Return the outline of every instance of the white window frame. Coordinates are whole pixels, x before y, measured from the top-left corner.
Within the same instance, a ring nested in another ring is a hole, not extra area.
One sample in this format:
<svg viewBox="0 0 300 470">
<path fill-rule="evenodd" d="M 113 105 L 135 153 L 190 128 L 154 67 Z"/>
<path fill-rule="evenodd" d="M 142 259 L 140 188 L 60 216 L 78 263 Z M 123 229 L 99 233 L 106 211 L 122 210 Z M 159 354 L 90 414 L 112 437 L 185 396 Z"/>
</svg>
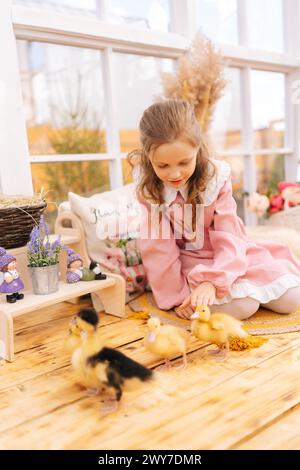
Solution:
<svg viewBox="0 0 300 470">
<path fill-rule="evenodd" d="M 113 52 L 120 52 L 175 59 L 188 48 L 197 29 L 196 20 L 196 0 L 170 0 L 171 33 L 135 30 L 132 26 L 110 24 L 107 20 L 107 0 L 97 0 L 101 14 L 101 20 L 53 12 L 50 20 L 48 11 L 16 6 L 11 7 L 12 15 L 10 20 L 4 2 L 0 2 L 0 19 L 6 12 L 6 21 L 11 21 L 15 37 L 20 39 L 89 48 L 101 50 L 104 62 L 103 69 L 107 117 L 107 153 L 99 154 L 29 156 L 27 143 L 23 142 L 20 148 L 16 152 L 16 158 L 24 163 L 24 155 L 28 157 L 27 167 L 32 163 L 42 162 L 96 160 L 109 160 L 111 188 L 123 185 L 122 168 L 122 159 L 126 156 L 121 153 L 115 99 L 112 60 Z M 237 0 L 239 45 L 217 44 L 230 66 L 239 68 L 241 72 L 241 86 L 242 146 L 241 150 L 227 150 L 222 152 L 222 156 L 240 156 L 244 162 L 244 190 L 250 192 L 256 189 L 256 177 L 255 154 L 285 154 L 286 179 L 295 180 L 300 146 L 300 115 L 299 106 L 291 103 L 291 84 L 300 75 L 300 59 L 297 47 L 299 43 L 299 0 L 283 0 L 283 12 L 285 52 L 281 54 L 248 48 L 247 15 L 247 0 Z M 286 132 L 284 148 L 258 150 L 254 148 L 253 130 L 251 120 L 251 98 L 250 75 L 251 69 L 257 69 L 285 73 L 286 104 L 285 108 Z M 7 56 L 16 58 L 16 49 L 10 33 L 9 42 L 1 33 L 2 44 L 8 44 Z M 1 165 L 0 174 L 0 191 L 2 185 L 8 194 L 8 185 L 3 183 L 7 169 Z M 19 75 L 15 69 L 10 68 L 11 79 L 20 81 Z M 24 121 L 17 124 L 16 132 L 23 133 L 25 125 Z M 256 220 L 246 213 L 246 223 L 253 224 Z M 25 170 L 25 179 L 30 180 L 30 172 Z M 26 182 L 27 188 L 32 183 Z M 16 114 L 16 107 L 12 112 Z M 8 0 L 6 5 L 12 1 Z"/>
</svg>

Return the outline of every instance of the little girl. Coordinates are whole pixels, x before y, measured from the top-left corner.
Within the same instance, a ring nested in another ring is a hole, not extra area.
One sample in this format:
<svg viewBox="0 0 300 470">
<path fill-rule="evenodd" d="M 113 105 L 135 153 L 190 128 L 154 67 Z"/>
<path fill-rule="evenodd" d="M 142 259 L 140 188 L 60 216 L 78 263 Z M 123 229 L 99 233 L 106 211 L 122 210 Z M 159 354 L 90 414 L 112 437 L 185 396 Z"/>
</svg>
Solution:
<svg viewBox="0 0 300 470">
<path fill-rule="evenodd" d="M 143 210 L 142 227 L 149 222 L 153 207 L 164 207 L 158 225 L 167 220 L 171 229 L 169 238 L 163 237 L 160 228 L 158 238 L 142 235 L 138 242 L 143 262 L 155 300 L 160 308 L 167 310 L 175 307 L 176 314 L 183 318 L 189 318 L 197 305 L 210 305 L 211 312 L 218 311 L 228 313 L 239 319 L 246 319 L 255 313 L 260 306 L 281 313 L 290 313 L 300 306 L 300 262 L 287 247 L 270 241 L 253 242 L 247 238 L 244 224 L 236 213 L 236 203 L 233 197 L 229 165 L 224 161 L 210 158 L 201 138 L 201 133 L 191 105 L 182 100 L 170 100 L 151 105 L 144 113 L 140 122 L 141 149 L 131 152 L 128 157 L 132 164 L 138 160 L 133 172 L 137 196 Z M 183 207 L 188 203 L 192 209 L 192 228 L 203 233 L 203 247 L 187 248 L 188 237 L 176 238 L 176 224 L 170 215 L 172 206 Z M 196 214 L 200 204 L 204 214 L 203 223 L 195 225 Z"/>
</svg>

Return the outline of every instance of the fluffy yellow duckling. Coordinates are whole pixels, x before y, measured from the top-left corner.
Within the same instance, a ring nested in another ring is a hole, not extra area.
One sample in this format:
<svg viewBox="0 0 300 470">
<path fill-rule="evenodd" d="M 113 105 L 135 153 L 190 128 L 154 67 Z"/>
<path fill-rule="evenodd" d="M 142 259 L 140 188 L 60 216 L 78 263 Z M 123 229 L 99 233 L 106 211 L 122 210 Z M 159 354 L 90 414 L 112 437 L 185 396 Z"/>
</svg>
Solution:
<svg viewBox="0 0 300 470">
<path fill-rule="evenodd" d="M 81 334 L 81 330 L 79 327 L 77 323 L 76 317 L 74 317 L 69 323 L 69 332 L 68 336 L 65 340 L 64 344 L 64 348 L 67 353 L 71 354 L 78 348 L 79 348 L 82 342 Z"/>
<path fill-rule="evenodd" d="M 246 338 L 248 335 L 242 326 L 242 322 L 229 315 L 221 313 L 213 313 L 212 315 L 208 306 L 203 305 L 197 307 L 195 312 L 191 317 L 192 320 L 191 329 L 192 334 L 202 341 L 210 342 L 219 346 L 217 350 L 208 352 L 211 354 L 218 354 L 223 353 L 223 359 L 228 353 L 231 338 Z"/>
<path fill-rule="evenodd" d="M 144 339 L 144 345 L 147 350 L 165 360 L 167 368 L 171 366 L 170 359 L 179 354 L 182 355 L 183 361 L 183 366 L 186 367 L 187 363 L 187 358 L 186 354 L 187 346 L 188 333 L 184 330 L 171 325 L 161 325 L 159 318 L 153 317 L 148 320 L 147 325 L 149 330 Z"/>
</svg>

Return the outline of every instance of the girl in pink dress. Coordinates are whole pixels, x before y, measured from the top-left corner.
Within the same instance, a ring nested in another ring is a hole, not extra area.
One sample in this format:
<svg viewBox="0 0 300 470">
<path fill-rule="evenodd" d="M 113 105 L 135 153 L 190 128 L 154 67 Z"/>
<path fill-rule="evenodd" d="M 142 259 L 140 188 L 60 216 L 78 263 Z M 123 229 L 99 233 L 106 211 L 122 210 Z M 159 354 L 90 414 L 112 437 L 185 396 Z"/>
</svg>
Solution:
<svg viewBox="0 0 300 470">
<path fill-rule="evenodd" d="M 146 108 L 140 122 L 141 149 L 129 153 L 129 161 L 135 164 L 133 175 L 136 183 L 136 193 L 142 209 L 141 236 L 138 243 L 144 265 L 154 297 L 159 307 L 166 310 L 174 308 L 179 317 L 189 318 L 197 305 L 210 305 L 211 312 L 218 311 L 228 313 L 239 319 L 246 319 L 255 313 L 260 305 L 278 313 L 290 313 L 300 306 L 300 262 L 287 247 L 270 241 L 253 242 L 247 238 L 244 224 L 236 213 L 236 203 L 232 195 L 230 167 L 226 162 L 210 158 L 201 137 L 201 133 L 193 109 L 187 102 L 179 100 L 168 100 Z M 187 231 L 179 231 L 178 227 L 183 225 L 183 215 L 187 204 L 192 210 L 192 220 Z M 169 227 L 169 236 L 165 236 L 163 229 L 165 222 Z M 191 243 L 200 237 L 202 243 Z M 198 218 L 199 208 L 203 217 Z M 155 236 L 148 230 L 156 230 Z M 152 216 L 156 213 L 158 218 Z"/>
</svg>

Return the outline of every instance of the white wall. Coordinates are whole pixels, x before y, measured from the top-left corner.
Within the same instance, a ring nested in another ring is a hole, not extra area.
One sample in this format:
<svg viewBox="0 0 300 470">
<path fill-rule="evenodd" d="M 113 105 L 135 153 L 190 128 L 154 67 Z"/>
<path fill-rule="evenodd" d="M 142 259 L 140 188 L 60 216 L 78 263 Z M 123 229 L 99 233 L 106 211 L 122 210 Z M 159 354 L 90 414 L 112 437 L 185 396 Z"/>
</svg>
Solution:
<svg viewBox="0 0 300 470">
<path fill-rule="evenodd" d="M 0 2 L 0 99 L 0 193 L 7 195 L 21 194 L 30 196 L 33 192 L 29 160 L 28 149 L 22 99 L 20 79 L 17 60 L 17 55 L 15 38 L 12 26 L 11 13 L 11 4 L 10 0 L 5 0 Z"/>
</svg>

